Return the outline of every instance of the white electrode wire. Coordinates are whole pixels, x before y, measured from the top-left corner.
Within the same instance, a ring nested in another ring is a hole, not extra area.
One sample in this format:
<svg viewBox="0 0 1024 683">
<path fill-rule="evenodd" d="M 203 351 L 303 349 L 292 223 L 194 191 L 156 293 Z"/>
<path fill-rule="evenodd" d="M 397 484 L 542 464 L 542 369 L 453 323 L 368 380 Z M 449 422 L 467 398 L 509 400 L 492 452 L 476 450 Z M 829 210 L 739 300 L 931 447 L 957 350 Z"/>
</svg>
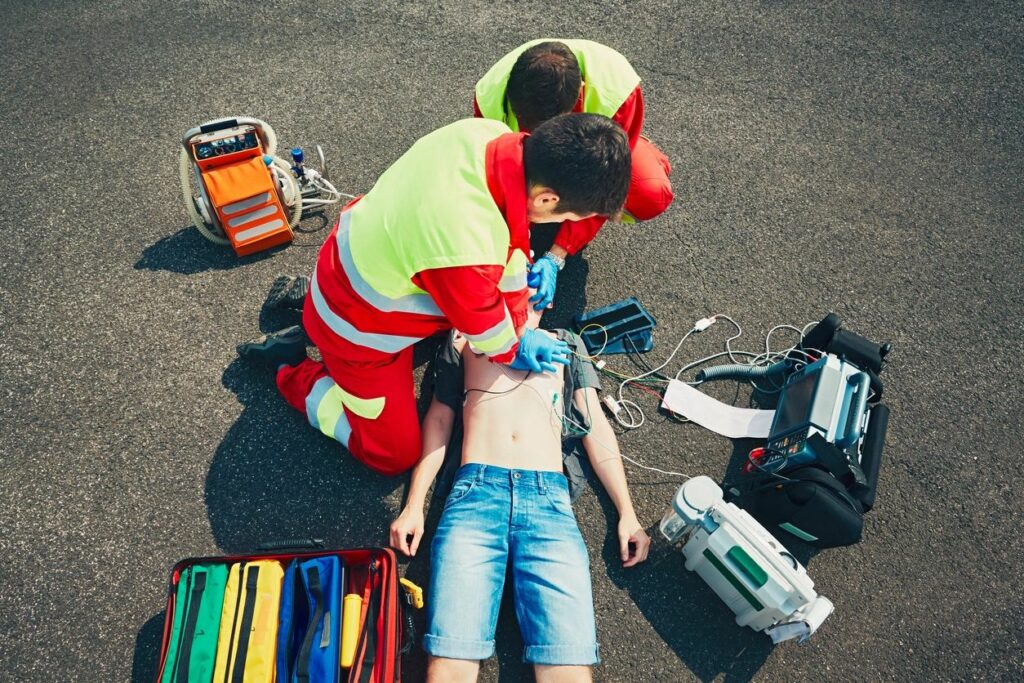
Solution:
<svg viewBox="0 0 1024 683">
<path fill-rule="evenodd" d="M 733 356 L 734 352 L 731 346 L 731 342 L 741 337 L 743 333 L 742 327 L 734 319 L 727 315 L 723 314 L 718 314 L 710 317 L 716 321 L 720 319 L 726 320 L 732 324 L 736 329 L 736 334 L 726 339 L 725 344 L 726 351 L 732 361 L 735 363 L 740 361 Z"/>
<path fill-rule="evenodd" d="M 673 359 L 683 344 L 698 328 L 693 327 L 681 338 L 670 355 L 660 366 L 639 375 L 628 378 L 620 382 L 617 397 L 619 404 L 623 406 L 623 411 L 629 418 L 629 423 L 625 422 L 618 414 L 614 415 L 615 420 L 622 426 L 628 429 L 634 429 L 643 425 L 646 420 L 645 416 L 639 405 L 623 397 L 623 391 L 627 383 L 634 382 L 657 373 L 668 365 Z M 633 416 L 632 409 L 636 410 L 639 415 L 639 421 Z"/>
<path fill-rule="evenodd" d="M 612 448 L 596 437 L 588 430 L 586 438 L 589 438 L 599 445 L 607 451 L 643 469 L 652 471 L 671 476 L 677 476 L 686 479 L 690 478 L 688 474 L 665 470 L 645 465 L 637 461 L 622 453 L 621 448 L 616 450 Z M 569 417 L 565 417 L 564 419 L 580 429 L 586 429 L 577 423 Z M 598 464 L 605 461 L 599 461 Z"/>
<path fill-rule="evenodd" d="M 626 455 L 619 449 L 614 449 L 596 437 L 588 427 L 580 424 L 565 414 L 564 405 L 561 415 L 556 409 L 554 401 L 550 406 L 543 395 L 534 387 L 524 382 L 520 383 L 533 391 L 541 402 L 550 410 L 554 418 L 558 418 L 560 426 L 567 422 L 584 432 L 583 438 L 587 438 L 598 444 L 608 452 L 621 458 L 643 469 L 657 472 L 661 474 L 689 479 L 689 475 L 677 472 L 664 470 L 658 468 L 645 465 Z M 512 380 L 517 381 L 507 371 L 503 365 L 501 371 Z M 558 433 L 561 435 L 561 428 Z"/>
<path fill-rule="evenodd" d="M 814 356 L 804 349 L 799 348 L 799 344 L 807 330 L 817 323 L 809 323 L 802 328 L 787 324 L 774 326 L 767 334 L 765 340 L 765 351 L 760 353 L 735 350 L 731 348 L 731 342 L 738 338 L 742 333 L 742 328 L 730 317 L 719 314 L 716 318 L 728 320 L 737 328 L 738 333 L 727 339 L 726 344 L 727 350 L 710 355 L 689 363 L 681 368 L 675 375 L 675 380 L 680 380 L 682 375 L 689 370 L 716 359 L 727 356 L 733 363 L 746 365 L 759 366 L 770 365 L 787 357 L 792 353 L 800 354 L 809 360 L 815 360 Z M 773 333 L 781 329 L 787 329 L 798 333 L 800 337 L 795 345 L 776 351 L 771 351 L 770 340 Z M 687 384 L 695 386 L 703 383 L 699 381 L 687 381 Z M 743 356 L 749 359 L 745 361 L 736 356 Z M 801 365 L 805 361 L 796 361 Z M 820 356 L 823 352 L 818 351 Z"/>
</svg>

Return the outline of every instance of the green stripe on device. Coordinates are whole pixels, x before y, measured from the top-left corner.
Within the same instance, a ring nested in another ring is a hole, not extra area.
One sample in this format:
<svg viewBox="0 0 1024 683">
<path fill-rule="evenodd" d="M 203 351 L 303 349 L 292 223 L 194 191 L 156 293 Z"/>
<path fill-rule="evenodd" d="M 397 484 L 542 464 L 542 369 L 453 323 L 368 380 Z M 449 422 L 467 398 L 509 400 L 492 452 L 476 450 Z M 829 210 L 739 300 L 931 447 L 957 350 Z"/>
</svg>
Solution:
<svg viewBox="0 0 1024 683">
<path fill-rule="evenodd" d="M 743 584 L 709 549 L 704 549 L 703 554 L 707 559 L 729 582 L 752 607 L 758 611 L 765 608 L 748 589 Z"/>
<path fill-rule="evenodd" d="M 779 524 L 780 528 L 797 537 L 805 541 L 809 541 L 809 542 L 818 540 L 818 537 L 812 535 L 787 522 Z"/>
</svg>

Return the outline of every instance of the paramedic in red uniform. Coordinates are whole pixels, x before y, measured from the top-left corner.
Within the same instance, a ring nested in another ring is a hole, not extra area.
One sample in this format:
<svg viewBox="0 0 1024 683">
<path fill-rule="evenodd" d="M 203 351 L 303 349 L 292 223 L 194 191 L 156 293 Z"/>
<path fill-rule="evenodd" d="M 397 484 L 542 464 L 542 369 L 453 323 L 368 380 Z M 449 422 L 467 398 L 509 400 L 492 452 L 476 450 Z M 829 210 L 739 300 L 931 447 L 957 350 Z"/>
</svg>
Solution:
<svg viewBox="0 0 1024 683">
<path fill-rule="evenodd" d="M 529 223 L 578 220 L 620 211 L 629 185 L 630 152 L 625 132 L 605 117 L 574 114 L 556 117 L 527 134 L 513 132 L 502 122 L 465 118 L 424 137 L 382 174 L 368 194 L 346 206 L 319 254 L 303 307 L 303 324 L 239 345 L 239 355 L 277 367 L 277 387 L 292 406 L 304 413 L 311 425 L 345 446 L 360 461 L 381 474 L 394 475 L 411 468 L 420 457 L 421 440 L 412 373 L 413 343 L 454 327 L 466 337 L 472 348 L 492 361 L 535 372 L 552 371 L 569 360 L 566 344 L 524 326 L 528 310 Z M 322 363 L 305 357 L 307 341 L 319 347 Z"/>
<path fill-rule="evenodd" d="M 644 106 L 639 77 L 625 57 L 608 47 L 592 41 L 571 39 L 562 40 L 540 39 L 521 45 L 503 57 L 479 80 L 475 89 L 474 116 L 503 121 L 514 131 L 530 131 L 553 116 L 569 112 L 582 112 L 603 115 L 618 123 L 626 132 L 632 153 L 632 174 L 624 208 L 626 220 L 650 220 L 665 211 L 674 198 L 668 176 L 672 168 L 666 156 L 641 133 L 644 116 Z M 578 221 L 568 220 L 562 225 L 549 252 L 532 265 L 530 281 L 539 291 L 532 300 L 538 311 L 550 304 L 554 296 L 557 273 L 564 265 L 566 256 L 576 253 L 592 240 L 606 220 L 604 215 Z"/>
</svg>

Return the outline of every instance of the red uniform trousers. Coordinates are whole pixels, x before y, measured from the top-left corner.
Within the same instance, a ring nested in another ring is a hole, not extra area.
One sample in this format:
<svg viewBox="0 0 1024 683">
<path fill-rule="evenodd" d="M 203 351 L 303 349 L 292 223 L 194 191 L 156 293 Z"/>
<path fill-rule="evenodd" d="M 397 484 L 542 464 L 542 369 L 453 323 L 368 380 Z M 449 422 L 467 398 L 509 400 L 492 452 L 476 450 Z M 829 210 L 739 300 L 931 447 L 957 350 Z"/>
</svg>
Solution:
<svg viewBox="0 0 1024 683">
<path fill-rule="evenodd" d="M 671 165 L 666 155 L 648 139 L 641 136 L 632 152 L 632 166 L 630 184 L 625 202 L 625 210 L 636 219 L 642 221 L 649 220 L 663 213 L 671 203 L 674 197 L 669 179 L 671 172 Z"/>
<path fill-rule="evenodd" d="M 400 474 L 415 465 L 421 454 L 421 436 L 413 380 L 413 347 L 408 347 L 394 354 L 383 353 L 338 340 L 329 353 L 321 352 L 323 363 L 308 359 L 296 366 L 284 366 L 277 373 L 277 386 L 289 404 L 304 414 L 311 425 L 344 446 L 360 461 L 375 472 L 390 476 Z M 348 406 L 343 405 L 335 386 L 359 398 L 384 398 L 383 410 L 373 420 L 359 415 Z M 312 304 L 306 301 L 305 311 L 312 309 Z"/>
<path fill-rule="evenodd" d="M 641 221 L 652 219 L 665 211 L 672 202 L 674 197 L 669 179 L 671 165 L 665 154 L 646 138 L 641 136 L 632 151 L 631 178 L 623 210 L 635 219 Z M 607 220 L 605 216 L 595 216 L 578 221 L 565 221 L 556 235 L 554 243 L 566 249 L 569 254 L 575 254 L 592 240 Z"/>
</svg>

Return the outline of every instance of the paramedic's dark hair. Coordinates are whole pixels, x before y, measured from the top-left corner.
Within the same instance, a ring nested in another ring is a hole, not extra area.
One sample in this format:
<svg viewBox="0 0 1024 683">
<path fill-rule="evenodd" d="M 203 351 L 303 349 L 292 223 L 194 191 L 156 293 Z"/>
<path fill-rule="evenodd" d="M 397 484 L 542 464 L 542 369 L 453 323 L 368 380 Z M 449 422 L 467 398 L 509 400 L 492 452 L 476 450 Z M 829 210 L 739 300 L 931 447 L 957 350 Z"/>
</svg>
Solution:
<svg viewBox="0 0 1024 683">
<path fill-rule="evenodd" d="M 556 211 L 609 216 L 622 210 L 630 181 L 631 156 L 627 137 L 623 129 L 609 118 L 597 114 L 562 114 L 543 123 L 524 140 L 524 167 L 528 187 L 543 186 L 551 188 L 560 198 Z"/>
<path fill-rule="evenodd" d="M 549 41 L 532 46 L 521 54 L 511 70 L 506 91 L 508 101 L 518 121 L 520 130 L 531 131 L 545 121 L 557 115 L 570 112 L 578 99 L 582 78 L 577 60 L 573 52 L 564 43 Z"/>
</svg>

